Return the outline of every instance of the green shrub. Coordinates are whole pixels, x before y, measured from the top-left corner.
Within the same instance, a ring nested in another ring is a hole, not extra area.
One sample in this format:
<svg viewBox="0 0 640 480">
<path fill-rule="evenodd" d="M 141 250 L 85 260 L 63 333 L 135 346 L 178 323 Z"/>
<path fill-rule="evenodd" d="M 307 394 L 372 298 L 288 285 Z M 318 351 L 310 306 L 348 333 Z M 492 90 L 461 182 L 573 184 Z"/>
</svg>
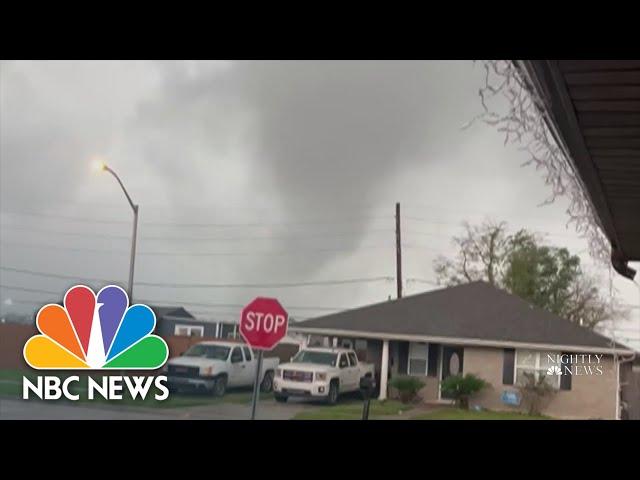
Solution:
<svg viewBox="0 0 640 480">
<path fill-rule="evenodd" d="M 401 402 L 405 404 L 410 403 L 414 401 L 419 391 L 425 384 L 423 381 L 416 377 L 408 376 L 398 376 L 400 377 L 395 377 L 391 380 L 390 385 L 397 390 L 398 390 Z"/>
<path fill-rule="evenodd" d="M 441 393 L 454 399 L 457 407 L 461 408 L 468 409 L 469 405 L 469 398 L 474 394 L 485 388 L 488 384 L 482 379 L 472 374 L 463 375 L 454 375 L 450 376 L 441 382 Z"/>
</svg>

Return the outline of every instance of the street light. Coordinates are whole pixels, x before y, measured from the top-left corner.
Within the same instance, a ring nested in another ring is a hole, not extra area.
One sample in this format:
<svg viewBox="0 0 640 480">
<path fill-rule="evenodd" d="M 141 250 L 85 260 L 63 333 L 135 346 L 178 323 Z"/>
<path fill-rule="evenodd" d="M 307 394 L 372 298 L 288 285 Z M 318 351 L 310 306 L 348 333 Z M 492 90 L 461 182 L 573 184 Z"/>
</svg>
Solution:
<svg viewBox="0 0 640 480">
<path fill-rule="evenodd" d="M 136 249 L 137 229 L 138 219 L 139 205 L 134 204 L 124 185 L 117 174 L 105 163 L 100 163 L 100 170 L 108 172 L 116 179 L 123 191 L 133 211 L 134 215 L 133 230 L 131 250 L 128 289 L 129 302 L 132 303 L 132 297 L 134 273 L 135 255 Z"/>
</svg>

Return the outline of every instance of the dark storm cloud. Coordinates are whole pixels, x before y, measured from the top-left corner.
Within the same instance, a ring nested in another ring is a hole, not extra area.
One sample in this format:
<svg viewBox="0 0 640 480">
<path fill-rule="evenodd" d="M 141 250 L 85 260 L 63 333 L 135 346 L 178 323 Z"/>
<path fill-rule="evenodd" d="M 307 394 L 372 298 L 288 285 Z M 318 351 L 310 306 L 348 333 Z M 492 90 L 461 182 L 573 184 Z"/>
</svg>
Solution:
<svg viewBox="0 0 640 480">
<path fill-rule="evenodd" d="M 51 210 L 66 200 L 75 199 L 85 180 L 91 158 L 98 153 L 109 151 L 122 128 L 122 120 L 128 113 L 133 101 L 138 102 L 146 75 L 140 75 L 142 64 L 123 64 L 116 62 L 65 62 L 61 61 L 31 62 L 12 61 L 0 63 L 0 199 L 3 211 L 30 211 Z"/>
<path fill-rule="evenodd" d="M 43 93 L 36 88 L 31 79 L 12 62 L 5 62 L 0 65 L 2 78 L 0 84 L 0 183 L 2 191 L 1 200 L 3 210 L 38 209 L 44 205 L 54 203 L 60 199 L 59 192 L 75 189 L 78 182 L 68 173 L 79 159 L 86 158 L 96 149 L 96 144 L 104 146 L 106 138 L 94 131 L 88 131 L 78 116 L 69 116 L 57 107 L 55 98 L 42 99 Z"/>
<path fill-rule="evenodd" d="M 132 131 L 143 142 L 146 159 L 163 170 L 170 181 L 172 195 L 183 197 L 185 189 L 203 193 L 221 172 L 233 167 L 234 153 L 242 152 L 249 184 L 244 197 L 254 200 L 256 195 L 278 200 L 285 221 L 302 222 L 311 218 L 351 218 L 350 229 L 366 228 L 368 211 L 379 206 L 379 189 L 396 175 L 434 160 L 432 153 L 447 148 L 441 140 L 447 131 L 456 130 L 469 118 L 459 114 L 462 106 L 475 96 L 475 91 L 466 87 L 473 66 L 469 63 L 413 62 L 364 62 L 240 62 L 222 69 L 202 67 L 190 73 L 174 64 L 161 64 L 164 78 L 162 94 L 141 106 Z M 357 234 L 347 239 L 348 247 L 356 248 L 360 240 Z M 281 250 L 295 247 L 292 242 L 283 241 L 274 247 Z"/>
</svg>

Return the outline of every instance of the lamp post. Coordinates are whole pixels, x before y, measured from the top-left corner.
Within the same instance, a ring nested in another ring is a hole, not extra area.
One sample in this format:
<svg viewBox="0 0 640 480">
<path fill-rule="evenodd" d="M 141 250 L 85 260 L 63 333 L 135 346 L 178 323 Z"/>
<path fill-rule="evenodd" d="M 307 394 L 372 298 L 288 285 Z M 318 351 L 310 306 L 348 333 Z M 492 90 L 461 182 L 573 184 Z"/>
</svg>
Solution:
<svg viewBox="0 0 640 480">
<path fill-rule="evenodd" d="M 136 249 L 137 231 L 139 205 L 134 204 L 124 185 L 117 174 L 106 164 L 102 162 L 101 169 L 104 171 L 108 172 L 116 179 L 125 195 L 133 211 L 134 215 L 132 241 L 130 259 L 130 263 L 128 287 L 129 302 L 133 303 L 132 295 L 134 274 L 135 256 Z"/>
</svg>

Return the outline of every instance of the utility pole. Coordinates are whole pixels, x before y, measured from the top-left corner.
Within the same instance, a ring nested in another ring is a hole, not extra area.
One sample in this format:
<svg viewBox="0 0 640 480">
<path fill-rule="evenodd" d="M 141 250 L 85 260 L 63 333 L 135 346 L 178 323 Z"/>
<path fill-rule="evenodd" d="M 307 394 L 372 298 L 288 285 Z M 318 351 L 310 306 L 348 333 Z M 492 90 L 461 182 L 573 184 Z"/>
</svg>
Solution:
<svg viewBox="0 0 640 480">
<path fill-rule="evenodd" d="M 397 290 L 397 297 L 398 299 L 402 298 L 402 267 L 401 244 L 401 235 L 400 212 L 400 204 L 398 201 L 396 204 L 396 211 L 395 215 L 396 225 L 396 268 Z"/>
</svg>

